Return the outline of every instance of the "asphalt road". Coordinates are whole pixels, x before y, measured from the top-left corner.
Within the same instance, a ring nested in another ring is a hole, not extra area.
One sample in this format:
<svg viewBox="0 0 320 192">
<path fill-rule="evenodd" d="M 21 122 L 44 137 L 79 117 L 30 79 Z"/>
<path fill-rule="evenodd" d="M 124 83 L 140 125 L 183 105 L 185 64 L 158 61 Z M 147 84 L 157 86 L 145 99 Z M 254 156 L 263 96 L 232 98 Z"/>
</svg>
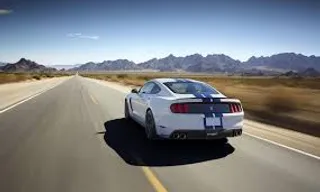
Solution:
<svg viewBox="0 0 320 192">
<path fill-rule="evenodd" d="M 0 114 L 0 191 L 9 192 L 13 191 L 40 192 L 57 192 L 72 191 L 76 192 L 135 191 L 182 191 L 243 192 L 260 191 L 303 192 L 320 191 L 320 161 L 315 159 L 245 135 L 238 138 L 229 139 L 229 143 L 223 145 L 215 142 L 150 142 L 145 139 L 142 130 L 137 125 L 126 123 L 123 118 L 123 101 L 125 94 L 80 77 L 75 77 L 30 100 Z"/>
</svg>

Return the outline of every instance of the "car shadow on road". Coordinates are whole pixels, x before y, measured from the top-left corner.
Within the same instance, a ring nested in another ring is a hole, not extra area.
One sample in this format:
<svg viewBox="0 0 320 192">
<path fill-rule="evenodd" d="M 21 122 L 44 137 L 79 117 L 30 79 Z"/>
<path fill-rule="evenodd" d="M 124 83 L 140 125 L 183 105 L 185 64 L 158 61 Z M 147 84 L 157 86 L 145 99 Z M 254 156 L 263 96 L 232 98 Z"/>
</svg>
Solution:
<svg viewBox="0 0 320 192">
<path fill-rule="evenodd" d="M 234 152 L 235 149 L 227 142 L 207 141 L 172 141 L 168 140 L 150 141 L 146 139 L 143 128 L 133 122 L 129 122 L 124 119 L 116 119 L 105 122 L 104 126 L 106 130 L 104 134 L 104 139 L 107 145 L 116 151 L 121 158 L 128 164 L 138 166 L 170 166 L 191 164 L 211 160 L 222 158 Z"/>
</svg>

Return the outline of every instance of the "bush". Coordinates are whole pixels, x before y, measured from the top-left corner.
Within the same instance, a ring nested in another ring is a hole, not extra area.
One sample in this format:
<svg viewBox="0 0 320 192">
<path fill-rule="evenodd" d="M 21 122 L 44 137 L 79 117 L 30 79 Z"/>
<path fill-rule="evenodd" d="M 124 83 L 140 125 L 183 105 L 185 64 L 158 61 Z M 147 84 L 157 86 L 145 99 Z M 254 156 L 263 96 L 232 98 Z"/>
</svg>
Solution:
<svg viewBox="0 0 320 192">
<path fill-rule="evenodd" d="M 54 75 L 46 73 L 46 74 L 43 75 L 47 78 L 51 78 L 55 76 Z"/>
<path fill-rule="evenodd" d="M 266 107 L 271 111 L 269 112 L 282 113 L 286 113 L 293 112 L 300 109 L 299 108 L 298 103 L 299 103 L 299 99 L 297 96 L 290 94 L 284 88 L 282 89 L 278 89 L 274 91 L 271 91 L 267 96 L 265 102 Z"/>
<path fill-rule="evenodd" d="M 118 73 L 117 78 L 122 79 L 128 78 L 128 75 L 126 74 L 119 74 Z"/>
<path fill-rule="evenodd" d="M 41 77 L 38 75 L 33 75 L 32 78 L 37 80 L 41 80 Z"/>
</svg>

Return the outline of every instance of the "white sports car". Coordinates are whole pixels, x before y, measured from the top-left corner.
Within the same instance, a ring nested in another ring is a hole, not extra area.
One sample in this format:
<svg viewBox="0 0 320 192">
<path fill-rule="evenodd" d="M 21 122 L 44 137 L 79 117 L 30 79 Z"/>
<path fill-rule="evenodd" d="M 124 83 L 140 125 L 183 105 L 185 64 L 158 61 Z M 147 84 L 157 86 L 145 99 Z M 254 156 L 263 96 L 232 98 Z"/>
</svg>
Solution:
<svg viewBox="0 0 320 192">
<path fill-rule="evenodd" d="M 230 99 L 206 83 L 188 79 L 159 78 L 148 81 L 144 85 L 140 90 L 133 89 L 131 93 L 126 96 L 125 103 L 125 118 L 129 120 L 132 119 L 144 127 L 146 135 L 148 139 L 166 138 L 171 139 L 218 139 L 242 135 L 242 131 L 244 114 L 241 103 L 238 99 Z"/>
</svg>

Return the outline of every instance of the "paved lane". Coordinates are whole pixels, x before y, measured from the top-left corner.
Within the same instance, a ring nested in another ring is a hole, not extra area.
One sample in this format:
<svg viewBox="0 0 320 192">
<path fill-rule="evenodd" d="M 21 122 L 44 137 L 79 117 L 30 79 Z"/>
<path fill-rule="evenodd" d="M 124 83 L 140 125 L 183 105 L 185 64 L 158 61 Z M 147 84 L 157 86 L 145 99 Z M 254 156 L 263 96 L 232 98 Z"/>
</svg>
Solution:
<svg viewBox="0 0 320 192">
<path fill-rule="evenodd" d="M 0 115 L 0 191 L 11 192 L 11 191 L 44 192 L 57 192 L 72 191 L 76 192 L 123 191 L 153 191 L 152 187 L 146 179 L 140 168 L 127 165 L 113 150 L 106 146 L 102 136 L 96 133 L 104 130 L 103 125 L 104 121 L 109 119 L 110 117 L 101 113 L 100 106 L 93 103 L 87 90 L 83 83 L 75 78 L 70 80 L 47 92 Z"/>
<path fill-rule="evenodd" d="M 169 191 L 288 191 L 320 191 L 320 161 L 253 138 L 246 136 L 229 140 L 229 144 L 222 145 L 214 142 L 181 143 L 173 142 L 162 142 L 152 143 L 145 140 L 142 130 L 135 124 L 127 124 L 123 119 L 123 93 L 77 76 L 47 92 L 0 115 L 0 191 L 152 191 L 154 183 L 150 183 L 140 166 L 148 166 L 165 188 Z"/>
<path fill-rule="evenodd" d="M 70 78 L 71 77 L 57 77 L 55 78 L 45 79 L 37 81 L 31 81 L 12 83 L 4 84 L 0 84 L 0 113 L 4 111 L 2 109 L 8 108 L 8 106 L 11 106 L 21 101 L 22 100 L 29 98 L 37 94 L 45 91 L 53 87 Z"/>
</svg>

